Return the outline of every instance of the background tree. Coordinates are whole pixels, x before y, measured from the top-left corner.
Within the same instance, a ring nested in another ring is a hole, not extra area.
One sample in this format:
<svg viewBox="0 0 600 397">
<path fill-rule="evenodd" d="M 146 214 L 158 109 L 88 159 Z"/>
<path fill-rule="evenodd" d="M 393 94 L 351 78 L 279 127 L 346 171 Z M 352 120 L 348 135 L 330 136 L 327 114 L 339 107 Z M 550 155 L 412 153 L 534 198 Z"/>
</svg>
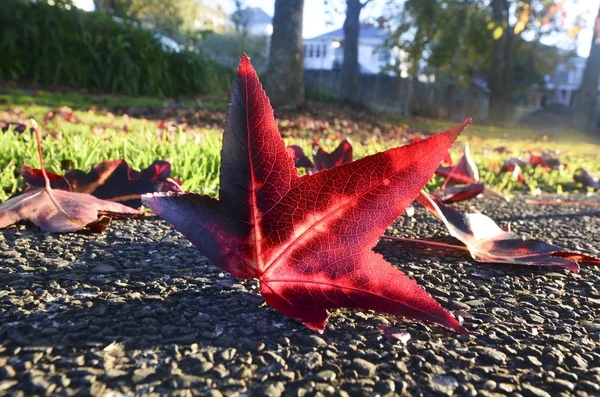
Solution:
<svg viewBox="0 0 600 397">
<path fill-rule="evenodd" d="M 488 26 L 494 40 L 492 48 L 492 62 L 490 76 L 490 119 L 497 122 L 505 122 L 511 115 L 511 96 L 513 92 L 513 87 L 515 67 L 515 57 L 519 46 L 523 43 L 522 36 L 523 32 L 532 32 L 537 42 L 542 35 L 560 30 L 560 20 L 564 14 L 561 10 L 563 3 L 558 1 L 536 0 L 521 1 L 511 0 L 494 0 L 490 3 L 492 19 Z"/>
<path fill-rule="evenodd" d="M 250 14 L 244 5 L 244 1 L 240 0 L 234 0 L 235 10 L 231 16 L 231 21 L 233 22 L 235 29 L 238 34 L 247 35 L 248 33 L 248 27 L 250 20 Z"/>
<path fill-rule="evenodd" d="M 230 19 L 234 24 L 237 42 L 237 53 L 240 54 L 247 51 L 248 35 L 248 27 L 250 22 L 251 12 L 244 5 L 244 0 L 234 0 L 235 10 L 232 14 Z"/>
<path fill-rule="evenodd" d="M 276 0 L 273 21 L 273 29 L 265 85 L 271 104 L 275 107 L 297 107 L 305 102 L 303 58 L 302 23 L 304 0 Z"/>
<path fill-rule="evenodd" d="M 598 128 L 596 111 L 598 94 L 598 83 L 600 79 L 600 8 L 594 24 L 594 32 L 591 47 L 590 54 L 587 60 L 581 86 L 577 95 L 575 105 L 575 122 L 585 129 L 594 130 Z"/>
<path fill-rule="evenodd" d="M 343 50 L 343 61 L 341 71 L 341 78 L 342 84 L 340 94 L 342 100 L 346 102 L 356 104 L 360 103 L 360 69 L 358 61 L 358 44 L 360 32 L 360 16 L 361 10 L 372 0 L 366 0 L 362 2 L 359 0 L 346 0 L 346 16 L 343 28 L 344 35 Z"/>
<path fill-rule="evenodd" d="M 193 25 L 197 9 L 197 3 L 193 0 L 94 0 L 96 9 L 104 11 L 113 15 L 124 18 L 131 18 L 139 21 L 145 25 L 168 34 L 175 34 L 193 29 Z"/>
<path fill-rule="evenodd" d="M 387 46 L 400 48 L 405 54 L 404 62 L 410 75 L 416 75 L 425 67 L 433 68 L 458 80 L 469 80 L 482 70 L 488 69 L 491 63 L 489 59 L 490 43 L 486 26 L 490 17 L 479 0 L 448 1 L 434 0 L 407 0 L 392 9 L 388 22 L 391 31 Z"/>
<path fill-rule="evenodd" d="M 526 43 L 534 43 L 535 47 L 530 50 L 541 51 L 540 36 L 563 30 L 560 22 L 564 15 L 558 0 L 493 0 L 488 3 L 477 0 L 405 0 L 400 7 L 396 6 L 396 15 L 391 20 L 395 25 L 388 45 L 400 47 L 406 53 L 410 73 L 415 75 L 426 66 L 432 67 L 464 84 L 477 76 L 487 76 L 490 89 L 490 118 L 501 123 L 510 117 L 511 101 L 514 90 L 515 68 L 521 62 L 517 56 L 524 53 L 518 49 Z M 527 31 L 531 41 L 527 42 L 521 36 Z"/>
</svg>

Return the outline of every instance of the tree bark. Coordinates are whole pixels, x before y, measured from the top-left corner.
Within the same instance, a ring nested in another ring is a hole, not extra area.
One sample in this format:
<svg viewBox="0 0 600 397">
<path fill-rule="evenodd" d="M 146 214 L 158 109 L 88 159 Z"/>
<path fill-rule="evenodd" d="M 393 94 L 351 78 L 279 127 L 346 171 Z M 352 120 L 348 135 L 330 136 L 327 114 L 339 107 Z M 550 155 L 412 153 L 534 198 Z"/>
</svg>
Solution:
<svg viewBox="0 0 600 397">
<path fill-rule="evenodd" d="M 597 130 L 597 115 L 596 111 L 598 94 L 598 85 L 600 78 L 600 8 L 596 20 L 595 19 L 594 30 L 590 54 L 587 60 L 581 85 L 577 94 L 575 105 L 574 120 L 576 124 L 585 129 L 590 130 Z"/>
<path fill-rule="evenodd" d="M 519 36 L 513 33 L 513 27 L 508 22 L 508 8 L 507 11 L 507 28 L 505 32 L 506 38 L 503 71 L 503 82 L 502 105 L 501 107 L 502 111 L 502 120 L 505 122 L 509 120 L 512 116 L 512 97 L 511 99 L 514 74 L 515 63 L 514 61 L 516 48 L 519 38 Z"/>
<path fill-rule="evenodd" d="M 265 85 L 266 90 L 273 107 L 296 107 L 305 103 L 303 57 L 302 22 L 304 0 L 276 0 L 273 21 L 273 29 Z"/>
<path fill-rule="evenodd" d="M 494 41 L 492 52 L 492 68 L 490 78 L 490 119 L 501 124 L 505 123 L 511 116 L 511 98 L 514 75 L 515 61 L 514 61 L 516 49 L 520 38 L 519 34 L 515 34 L 509 20 L 510 10 L 510 0 L 492 0 L 492 18 L 496 22 L 496 26 L 501 26 L 503 30 L 502 36 L 498 39 Z"/>
<path fill-rule="evenodd" d="M 504 120 L 504 73 L 503 73 L 506 42 L 506 34 L 505 30 L 500 38 L 494 40 L 492 52 L 492 64 L 490 76 L 490 120 L 500 122 Z M 492 8 L 492 17 L 497 26 L 504 27 L 505 15 L 504 17 L 505 7 L 505 0 L 493 0 L 491 4 Z"/>
<path fill-rule="evenodd" d="M 360 104 L 360 70 L 358 60 L 358 45 L 360 30 L 360 13 L 364 5 L 360 0 L 347 0 L 346 18 L 343 27 L 344 34 L 343 53 L 343 61 L 341 71 L 341 82 L 340 99 L 345 102 L 353 104 Z"/>
</svg>

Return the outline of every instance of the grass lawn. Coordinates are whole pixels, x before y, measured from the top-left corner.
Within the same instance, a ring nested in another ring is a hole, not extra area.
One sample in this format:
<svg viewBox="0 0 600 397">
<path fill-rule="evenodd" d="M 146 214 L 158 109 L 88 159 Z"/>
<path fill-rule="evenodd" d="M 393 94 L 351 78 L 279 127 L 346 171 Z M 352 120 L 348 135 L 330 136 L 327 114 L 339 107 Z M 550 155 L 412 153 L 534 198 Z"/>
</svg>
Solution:
<svg viewBox="0 0 600 397">
<path fill-rule="evenodd" d="M 217 195 L 223 112 L 227 103 L 223 99 L 204 101 L 205 109 L 201 111 L 195 110 L 196 101 L 185 100 L 176 105 L 157 98 L 132 98 L 72 93 L 60 94 L 40 91 L 30 92 L 12 90 L 0 94 L 0 122 L 25 122 L 34 117 L 42 127 L 44 135 L 43 143 L 44 157 L 47 169 L 52 172 L 61 173 L 61 161 L 70 159 L 76 168 L 88 171 L 98 161 L 123 158 L 135 169 L 143 168 L 158 159 L 170 159 L 173 164 L 173 175 L 183 180 L 183 189 L 211 195 Z M 472 155 L 479 169 L 482 181 L 506 193 L 530 192 L 537 189 L 551 193 L 589 190 L 573 181 L 573 172 L 580 167 L 585 167 L 595 175 L 600 175 L 600 145 L 586 142 L 584 137 L 569 131 L 544 138 L 544 132 L 515 128 L 500 128 L 474 123 L 461 137 L 451 152 L 455 160 L 459 159 L 464 142 L 469 142 Z M 23 182 L 18 176 L 21 165 L 39 166 L 33 136 L 28 133 L 16 133 L 12 127 L 0 134 L 0 201 L 6 200 Z M 421 132 L 427 135 L 453 126 L 453 122 L 393 116 L 375 115 L 375 119 L 381 121 L 393 131 L 407 131 L 411 133 L 364 135 L 353 138 L 356 159 L 406 142 L 407 138 Z M 334 119 L 329 127 L 319 128 L 304 122 L 308 116 L 304 115 L 302 123 L 296 122 L 293 115 L 279 119 L 282 134 L 294 136 L 285 138 L 287 144 L 299 144 L 309 154 L 313 136 L 319 136 L 326 149 L 334 149 L 343 130 Z M 560 151 L 558 156 L 567 167 L 552 171 L 528 167 L 523 170 L 528 187 L 514 180 L 510 174 L 499 175 L 498 171 L 505 160 L 511 157 L 526 156 L 530 150 Z M 149 119 L 121 114 L 135 107 L 152 107 L 154 112 L 169 108 L 165 114 L 151 114 Z M 44 123 L 44 117 L 62 105 L 73 107 L 73 119 L 68 121 L 58 116 Z M 170 131 L 159 127 L 160 120 L 172 120 Z M 429 189 L 441 185 L 442 179 L 435 176 L 429 184 Z M 499 154 L 494 149 L 505 146 L 512 154 Z M 365 120 L 358 128 L 373 128 Z"/>
</svg>

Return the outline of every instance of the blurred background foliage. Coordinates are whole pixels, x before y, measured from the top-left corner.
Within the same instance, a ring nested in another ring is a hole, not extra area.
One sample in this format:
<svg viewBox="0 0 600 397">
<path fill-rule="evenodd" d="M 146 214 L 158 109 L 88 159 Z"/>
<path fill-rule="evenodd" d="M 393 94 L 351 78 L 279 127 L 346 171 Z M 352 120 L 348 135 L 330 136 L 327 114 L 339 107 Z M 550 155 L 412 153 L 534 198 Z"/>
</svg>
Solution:
<svg viewBox="0 0 600 397">
<path fill-rule="evenodd" d="M 165 46 L 155 32 L 145 29 L 133 20 L 112 17 L 102 12 L 86 13 L 75 8 L 69 1 L 51 2 L 32 2 L 24 0 L 2 0 L 0 4 L 0 23 L 2 27 L 2 36 L 0 40 L 0 81 L 23 81 L 44 86 L 65 86 L 97 91 L 135 95 L 178 96 L 221 93 L 229 91 L 234 69 L 205 58 L 195 48 L 173 48 Z M 166 25 L 177 22 L 165 20 Z M 130 6 L 135 7 L 135 0 Z"/>
</svg>

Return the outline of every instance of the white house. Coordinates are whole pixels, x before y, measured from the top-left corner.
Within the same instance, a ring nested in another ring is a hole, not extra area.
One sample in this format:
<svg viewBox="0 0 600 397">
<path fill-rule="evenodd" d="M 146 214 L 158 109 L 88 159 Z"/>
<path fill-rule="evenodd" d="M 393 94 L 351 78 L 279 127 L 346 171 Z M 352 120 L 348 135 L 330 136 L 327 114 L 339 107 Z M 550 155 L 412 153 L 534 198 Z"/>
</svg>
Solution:
<svg viewBox="0 0 600 397">
<path fill-rule="evenodd" d="M 574 97 L 579 89 L 582 81 L 587 59 L 580 57 L 571 57 L 565 61 L 558 63 L 553 75 L 546 77 L 546 88 L 551 94 L 545 98 L 547 104 L 557 103 L 562 105 L 569 106 L 573 104 Z M 597 86 L 600 92 L 600 81 Z"/>
<path fill-rule="evenodd" d="M 251 35 L 262 36 L 269 36 L 273 33 L 272 17 L 259 7 L 248 7 L 242 10 L 234 12 L 231 17 L 232 21 L 238 19 L 240 20 L 245 27 L 246 31 Z"/>
<path fill-rule="evenodd" d="M 305 69 L 310 69 L 333 70 L 340 69 L 343 61 L 343 48 L 344 36 L 343 29 L 338 29 L 310 39 L 304 39 L 304 65 Z M 389 48 L 380 48 L 388 37 L 387 33 L 376 26 L 362 24 L 360 27 L 358 53 L 358 60 L 361 73 L 372 74 L 380 73 L 385 67 L 393 64 L 392 53 Z"/>
</svg>

